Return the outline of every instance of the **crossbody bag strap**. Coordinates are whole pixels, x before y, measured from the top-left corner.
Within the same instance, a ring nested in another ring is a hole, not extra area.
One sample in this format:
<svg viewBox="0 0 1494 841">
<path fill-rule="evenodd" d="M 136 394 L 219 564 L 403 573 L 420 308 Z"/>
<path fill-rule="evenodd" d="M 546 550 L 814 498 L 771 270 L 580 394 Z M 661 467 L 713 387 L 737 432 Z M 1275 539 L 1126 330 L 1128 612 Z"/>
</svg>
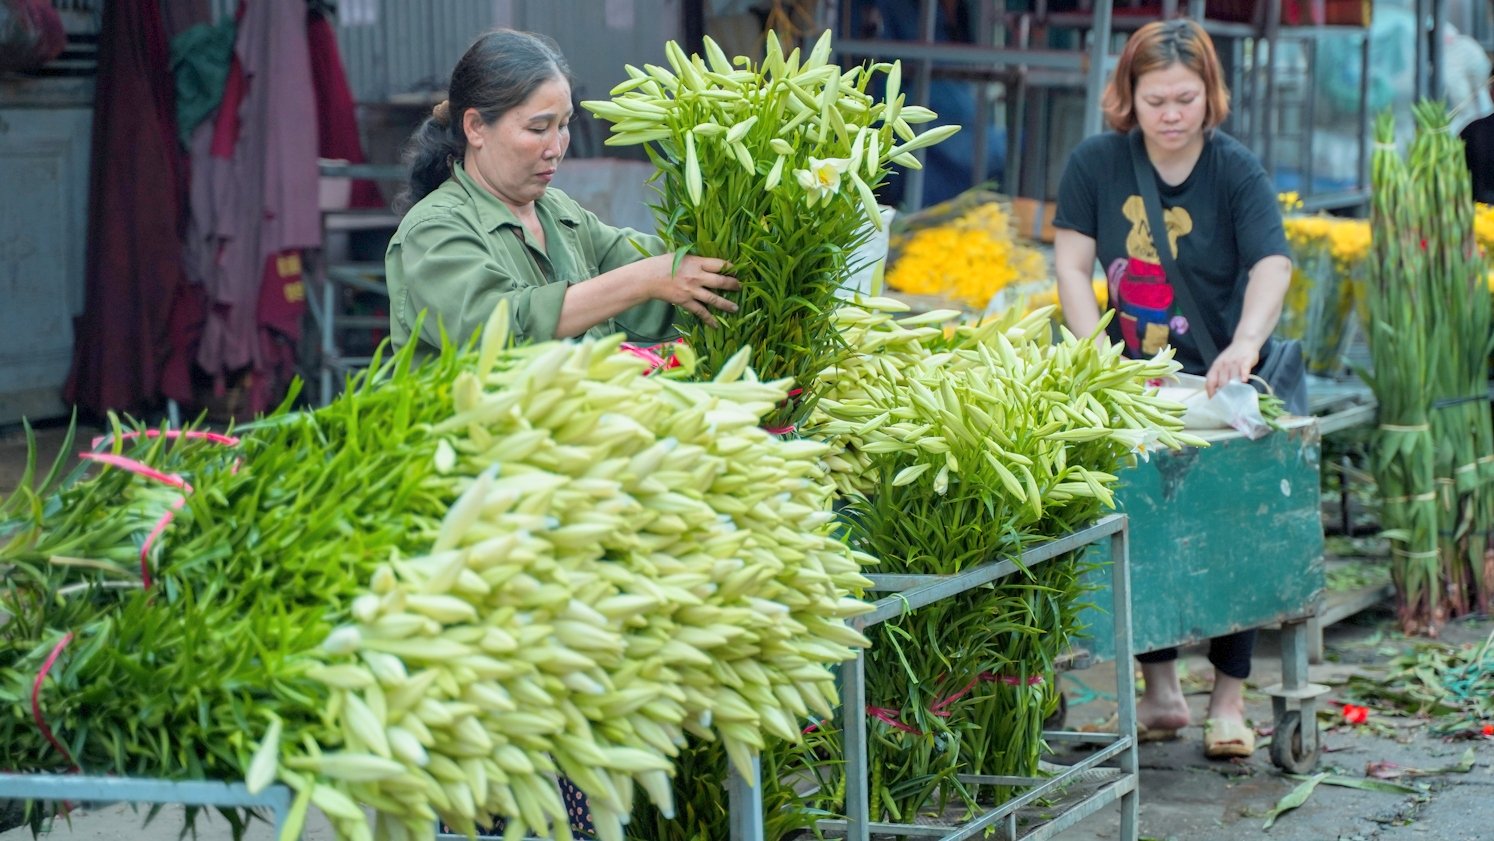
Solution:
<svg viewBox="0 0 1494 841">
<path fill-rule="evenodd" d="M 1178 268 L 1172 254 L 1167 234 L 1154 172 L 1146 156 L 1141 133 L 1134 130 L 1128 138 L 1134 172 L 1145 208 L 1154 245 L 1161 265 L 1175 292 L 1183 314 L 1194 328 L 1191 332 L 1201 352 L 1206 371 L 1220 354 L 1207 323 L 1201 316 L 1201 311 L 1193 297 L 1184 275 Z"/>
</svg>

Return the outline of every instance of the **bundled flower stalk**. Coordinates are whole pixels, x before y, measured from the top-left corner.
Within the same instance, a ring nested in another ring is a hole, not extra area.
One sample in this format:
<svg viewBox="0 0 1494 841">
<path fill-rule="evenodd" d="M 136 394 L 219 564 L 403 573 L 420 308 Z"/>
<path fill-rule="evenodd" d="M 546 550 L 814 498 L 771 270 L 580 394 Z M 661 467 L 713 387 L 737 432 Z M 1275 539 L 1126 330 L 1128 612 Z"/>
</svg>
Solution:
<svg viewBox="0 0 1494 841">
<path fill-rule="evenodd" d="M 881 560 L 879 569 L 892 573 L 953 574 L 1000 557 L 1015 556 L 1034 542 L 1081 528 L 1112 506 L 1116 471 L 1158 447 L 1200 443 L 1181 432 L 1181 406 L 1159 399 L 1144 383 L 1177 370 L 1171 359 L 1129 360 L 1119 348 L 1066 334 L 1057 344 L 1048 343 L 1049 311 L 942 330 L 949 311 L 895 319 L 886 312 L 896 304 L 874 300 L 875 310 L 847 307 L 837 316 L 854 355 L 824 375 L 829 387 L 805 430 L 846 448 L 829 462 L 846 499 L 853 543 Z M 974 807 L 978 796 L 956 778 L 965 773 L 1035 777 L 1042 752 L 1041 724 L 1057 703 L 1053 665 L 1075 634 L 1083 562 L 1073 555 L 872 628 L 867 670 L 872 731 L 873 810 L 880 817 L 903 822 L 957 803 Z"/>
<path fill-rule="evenodd" d="M 1489 484 L 1494 478 L 1494 442 L 1487 403 L 1487 367 L 1491 347 L 1491 306 L 1474 237 L 1473 206 L 1460 144 L 1449 132 L 1445 104 L 1425 102 L 1415 106 L 1417 129 L 1408 164 L 1394 149 L 1392 116 L 1379 119 L 1373 166 L 1373 253 L 1367 291 L 1373 372 L 1366 374 L 1380 405 L 1379 439 L 1374 464 L 1382 499 L 1382 523 L 1392 541 L 1393 575 L 1401 624 L 1409 632 L 1435 634 L 1443 621 L 1475 610 L 1488 611 L 1494 602 L 1494 559 L 1489 542 L 1494 513 Z"/>
<path fill-rule="evenodd" d="M 844 69 L 828 63 L 832 43 L 828 30 L 807 56 L 781 54 L 778 38 L 769 32 L 766 57 L 759 66 L 742 56 L 731 61 L 711 39 L 705 39 L 706 57 L 687 56 L 674 41 L 665 45 L 671 68 L 627 66 L 629 79 L 612 90 L 613 99 L 583 102 L 583 106 L 613 124 L 609 145 L 644 144 L 657 167 L 658 201 L 653 207 L 659 233 L 669 249 L 729 259 L 743 289 L 729 296 L 741 306 L 735 315 L 717 315 L 719 328 L 692 321 L 681 326 L 705 376 L 713 376 L 741 346 L 753 348 L 755 366 L 765 380 L 788 378 L 799 393 L 768 420 L 773 428 L 792 427 L 813 405 L 816 375 L 844 351 L 831 324 L 840 289 L 854 271 L 850 256 L 881 223 L 875 193 L 894 164 L 918 168 L 913 152 L 940 142 L 959 129 L 945 125 L 917 135 L 912 127 L 937 118 L 928 108 L 904 104 L 898 63 Z M 867 92 L 878 74 L 885 74 L 885 97 L 880 102 Z"/>
<path fill-rule="evenodd" d="M 786 397 L 786 383 L 756 381 L 742 352 L 704 383 L 641 376 L 646 363 L 616 351 L 621 338 L 504 349 L 506 310 L 498 308 L 478 355 L 453 351 L 413 369 L 409 351 L 374 369 L 331 406 L 311 414 L 277 414 L 235 438 L 117 434 L 100 474 L 58 490 L 56 472 L 34 490 L 30 476 L 0 510 L 6 622 L 0 633 L 0 722 L 5 767 L 180 779 L 245 779 L 254 792 L 278 779 L 297 791 L 285 837 L 295 838 L 311 804 L 329 816 L 339 839 L 428 837 L 437 817 L 466 833 L 504 815 L 510 833 L 570 837 L 554 776 L 566 775 L 587 795 L 600 838 L 621 841 L 638 785 L 664 816 L 673 816 L 673 762 L 689 733 L 743 766 L 772 737 L 796 743 L 804 715 L 830 715 L 837 701 L 831 667 L 866 643 L 842 621 L 866 608 L 850 594 L 866 585 L 860 556 L 834 537 L 823 443 L 781 440 L 759 428 L 763 417 Z"/>
</svg>

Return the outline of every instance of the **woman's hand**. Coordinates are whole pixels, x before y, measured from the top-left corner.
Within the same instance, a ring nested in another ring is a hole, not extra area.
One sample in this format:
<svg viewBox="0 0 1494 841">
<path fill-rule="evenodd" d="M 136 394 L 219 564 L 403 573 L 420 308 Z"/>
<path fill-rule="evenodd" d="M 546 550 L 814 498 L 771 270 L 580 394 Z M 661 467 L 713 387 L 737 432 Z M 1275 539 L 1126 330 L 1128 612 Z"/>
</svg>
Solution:
<svg viewBox="0 0 1494 841">
<path fill-rule="evenodd" d="M 1260 351 L 1276 326 L 1283 300 L 1291 280 L 1292 264 L 1289 258 L 1278 254 L 1261 258 L 1250 270 L 1240 320 L 1234 332 L 1231 344 L 1222 351 L 1209 370 L 1206 381 L 1207 392 L 1211 397 L 1218 388 L 1229 382 L 1247 380 L 1258 364 Z"/>
<path fill-rule="evenodd" d="M 1219 388 L 1231 382 L 1242 382 L 1247 381 L 1259 360 L 1260 345 L 1247 341 L 1236 339 L 1218 355 L 1207 374 L 1206 383 L 1207 394 L 1212 397 Z"/>
<path fill-rule="evenodd" d="M 735 291 L 741 289 L 737 278 L 723 273 L 730 268 L 725 260 L 688 255 L 681 260 L 677 271 L 673 271 L 674 255 L 659 255 L 634 264 L 647 274 L 649 297 L 666 301 L 695 315 L 712 328 L 718 325 L 710 310 L 734 313 L 738 311 L 738 305 L 723 297 L 715 291 Z"/>
</svg>

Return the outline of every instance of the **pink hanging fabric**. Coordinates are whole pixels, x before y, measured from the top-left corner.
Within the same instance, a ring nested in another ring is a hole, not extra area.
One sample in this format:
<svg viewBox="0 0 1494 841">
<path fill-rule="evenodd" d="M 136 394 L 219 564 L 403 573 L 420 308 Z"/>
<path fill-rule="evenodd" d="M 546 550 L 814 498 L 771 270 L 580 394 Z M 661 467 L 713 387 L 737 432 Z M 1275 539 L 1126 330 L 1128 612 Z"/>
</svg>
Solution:
<svg viewBox="0 0 1494 841">
<path fill-rule="evenodd" d="M 305 296 L 283 292 L 290 258 L 299 266 L 299 250 L 320 246 L 316 132 L 307 129 L 318 124 L 303 0 L 261 0 L 241 4 L 233 67 L 216 119 L 201 126 L 193 138 L 192 226 L 187 246 L 189 273 L 202 286 L 204 311 L 194 362 L 221 386 L 229 376 L 249 369 L 251 378 L 250 412 L 267 408 L 272 370 L 286 364 L 286 342 L 263 323 L 262 306 L 266 283 L 281 284 L 280 294 L 295 312 L 279 307 L 272 317 L 277 324 L 297 322 Z"/>
</svg>

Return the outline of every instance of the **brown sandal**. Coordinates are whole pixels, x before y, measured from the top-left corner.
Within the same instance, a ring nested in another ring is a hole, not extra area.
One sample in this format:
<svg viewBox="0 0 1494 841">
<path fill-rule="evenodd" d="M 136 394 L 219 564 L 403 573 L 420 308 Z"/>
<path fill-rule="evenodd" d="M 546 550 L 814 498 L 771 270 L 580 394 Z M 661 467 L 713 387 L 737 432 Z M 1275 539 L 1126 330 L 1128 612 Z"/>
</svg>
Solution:
<svg viewBox="0 0 1494 841">
<path fill-rule="evenodd" d="M 1144 743 L 1172 742 L 1180 739 L 1181 729 L 1153 728 L 1137 723 L 1137 743 Z"/>
<path fill-rule="evenodd" d="M 1255 749 L 1255 734 L 1251 727 L 1242 721 L 1227 719 L 1208 719 L 1204 725 L 1204 750 L 1206 758 L 1217 759 L 1250 757 Z"/>
</svg>

